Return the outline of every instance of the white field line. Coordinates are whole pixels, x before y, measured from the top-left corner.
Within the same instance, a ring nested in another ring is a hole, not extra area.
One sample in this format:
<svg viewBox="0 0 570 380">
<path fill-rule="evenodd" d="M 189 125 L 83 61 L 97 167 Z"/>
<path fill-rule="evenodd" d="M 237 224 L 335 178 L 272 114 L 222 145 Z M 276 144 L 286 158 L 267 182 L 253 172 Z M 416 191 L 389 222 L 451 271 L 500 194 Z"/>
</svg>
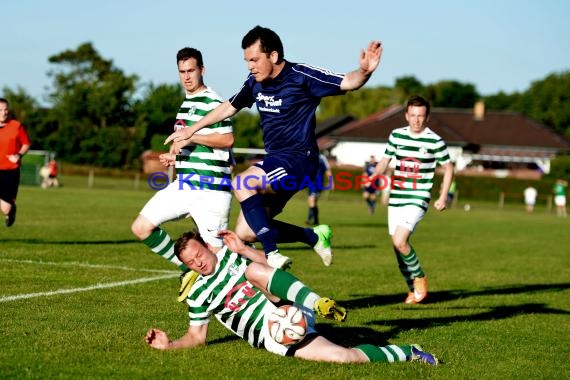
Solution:
<svg viewBox="0 0 570 380">
<path fill-rule="evenodd" d="M 177 277 L 181 274 L 177 271 L 157 270 L 140 269 L 118 266 L 97 265 L 81 263 L 61 263 L 26 260 L 22 260 L 0 259 L 0 262 L 10 262 L 45 265 L 70 266 L 77 266 L 91 268 L 99 268 L 116 269 L 145 272 L 166 273 L 160 276 L 146 277 L 134 280 L 116 282 L 104 284 L 98 284 L 86 287 L 66 289 L 61 289 L 53 291 L 45 292 L 22 294 L 0 297 L 0 303 L 32 298 L 57 295 L 66 294 L 96 290 L 142 283 Z"/>
</svg>

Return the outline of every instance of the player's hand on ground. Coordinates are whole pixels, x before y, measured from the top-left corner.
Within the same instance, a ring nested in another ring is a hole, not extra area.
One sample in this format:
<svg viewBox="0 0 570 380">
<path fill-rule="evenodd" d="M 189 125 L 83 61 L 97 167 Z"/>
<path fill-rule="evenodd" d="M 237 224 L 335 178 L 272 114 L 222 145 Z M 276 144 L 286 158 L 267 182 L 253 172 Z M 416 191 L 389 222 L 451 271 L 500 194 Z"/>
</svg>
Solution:
<svg viewBox="0 0 570 380">
<path fill-rule="evenodd" d="M 164 331 L 157 329 L 153 328 L 148 331 L 145 337 L 146 343 L 150 346 L 157 349 L 166 349 L 169 343 L 169 339 L 167 335 Z"/>
<path fill-rule="evenodd" d="M 363 72 L 367 74 L 371 74 L 378 67 L 383 50 L 382 45 L 380 41 L 371 41 L 366 50 L 362 49 L 360 57 L 360 68 Z"/>
<path fill-rule="evenodd" d="M 237 235 L 235 232 L 228 230 L 222 230 L 217 233 L 223 238 L 224 243 L 231 251 L 239 253 L 245 249 L 245 245 L 241 239 Z"/>
</svg>

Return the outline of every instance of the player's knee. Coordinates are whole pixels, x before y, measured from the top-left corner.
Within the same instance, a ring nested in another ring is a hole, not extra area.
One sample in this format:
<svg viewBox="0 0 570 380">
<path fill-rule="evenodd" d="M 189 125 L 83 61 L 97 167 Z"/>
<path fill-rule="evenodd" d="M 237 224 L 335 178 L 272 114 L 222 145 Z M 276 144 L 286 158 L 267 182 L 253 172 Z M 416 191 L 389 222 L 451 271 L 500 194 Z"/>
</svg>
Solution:
<svg viewBox="0 0 570 380">
<path fill-rule="evenodd" d="M 408 245 L 407 241 L 398 240 L 394 240 L 393 243 L 395 249 L 399 252 L 406 255 L 410 250 L 409 243 Z"/>
<path fill-rule="evenodd" d="M 154 227 L 148 225 L 142 221 L 138 217 L 131 225 L 131 230 L 134 236 L 136 237 L 140 240 L 142 240 L 146 238 L 151 234 Z"/>
</svg>

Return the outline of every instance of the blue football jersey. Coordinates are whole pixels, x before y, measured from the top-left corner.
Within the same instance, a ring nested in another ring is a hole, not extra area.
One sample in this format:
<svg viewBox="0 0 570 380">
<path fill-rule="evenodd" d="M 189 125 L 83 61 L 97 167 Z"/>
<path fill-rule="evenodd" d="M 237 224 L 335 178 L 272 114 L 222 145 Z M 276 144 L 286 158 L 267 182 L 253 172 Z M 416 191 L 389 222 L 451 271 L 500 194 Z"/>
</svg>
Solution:
<svg viewBox="0 0 570 380">
<path fill-rule="evenodd" d="M 265 150 L 270 154 L 281 153 L 299 153 L 304 154 L 308 151 L 317 152 L 315 131 L 316 123 L 315 113 L 322 97 L 345 94 L 339 87 L 345 74 L 336 74 L 322 68 L 286 61 L 283 69 L 276 78 L 262 82 L 257 82 L 252 74 L 248 77 L 240 91 L 228 100 L 238 110 L 246 107 L 250 108 L 255 102 L 260 115 Z"/>
</svg>

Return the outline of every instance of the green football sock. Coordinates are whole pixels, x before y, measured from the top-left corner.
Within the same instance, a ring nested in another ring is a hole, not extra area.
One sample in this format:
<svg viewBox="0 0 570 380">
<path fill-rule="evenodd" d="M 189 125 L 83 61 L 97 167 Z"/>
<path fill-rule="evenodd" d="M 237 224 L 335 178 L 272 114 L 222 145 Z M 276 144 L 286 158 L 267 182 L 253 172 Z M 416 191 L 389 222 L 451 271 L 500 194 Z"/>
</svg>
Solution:
<svg viewBox="0 0 570 380">
<path fill-rule="evenodd" d="M 314 307 L 316 301 L 321 298 L 320 296 L 315 293 L 299 280 L 291 274 L 276 268 L 269 281 L 268 286 L 268 291 L 272 294 L 282 299 L 285 299 L 303 305 L 312 310 Z"/>
<path fill-rule="evenodd" d="M 389 363 L 396 362 L 403 362 L 408 361 L 412 354 L 411 347 L 410 345 L 396 346 L 398 345 L 378 346 L 368 344 L 353 347 L 359 350 L 365 354 L 371 362 L 385 362 Z"/>
<path fill-rule="evenodd" d="M 185 264 L 184 264 L 178 259 L 174 253 L 174 243 L 170 237 L 165 231 L 158 227 L 156 227 L 149 236 L 142 241 L 142 243 L 149 247 L 155 253 L 174 264 L 178 266 L 184 272 L 188 270 Z"/>
</svg>

